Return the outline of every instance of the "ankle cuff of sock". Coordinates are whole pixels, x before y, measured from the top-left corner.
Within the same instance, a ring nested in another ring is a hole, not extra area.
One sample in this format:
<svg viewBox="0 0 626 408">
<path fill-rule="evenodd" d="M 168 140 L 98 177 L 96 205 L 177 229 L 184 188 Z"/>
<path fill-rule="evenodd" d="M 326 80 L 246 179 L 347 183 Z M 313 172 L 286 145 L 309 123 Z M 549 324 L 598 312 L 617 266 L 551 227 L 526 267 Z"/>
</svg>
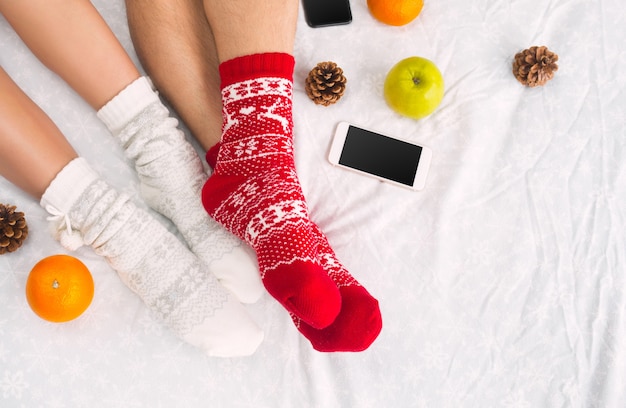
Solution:
<svg viewBox="0 0 626 408">
<path fill-rule="evenodd" d="M 137 115 L 149 105 L 160 100 L 152 85 L 152 83 L 148 77 L 140 77 L 134 81 L 119 93 L 97 112 L 97 115 L 110 131 L 114 133 L 118 132 Z"/>
<path fill-rule="evenodd" d="M 84 158 L 76 158 L 68 163 L 55 177 L 45 191 L 40 201 L 40 205 L 49 212 L 58 212 L 66 215 L 88 186 L 98 179 L 98 174 L 92 169 Z"/>
<path fill-rule="evenodd" d="M 294 58 L 291 54 L 284 53 L 273 52 L 269 53 L 254 54 L 235 58 L 221 63 L 219 67 L 222 88 L 243 81 L 263 77 L 277 77 L 292 80 L 295 62 Z"/>
</svg>

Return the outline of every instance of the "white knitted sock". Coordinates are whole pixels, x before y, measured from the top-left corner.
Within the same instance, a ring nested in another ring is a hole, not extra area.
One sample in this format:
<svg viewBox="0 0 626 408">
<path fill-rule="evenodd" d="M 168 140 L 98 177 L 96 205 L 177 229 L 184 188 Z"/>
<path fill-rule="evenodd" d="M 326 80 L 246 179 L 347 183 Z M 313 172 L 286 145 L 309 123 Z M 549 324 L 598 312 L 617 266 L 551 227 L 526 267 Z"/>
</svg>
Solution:
<svg viewBox="0 0 626 408">
<path fill-rule="evenodd" d="M 128 197 L 120 193 L 99 178 L 84 159 L 79 158 L 70 162 L 53 180 L 41 199 L 41 205 L 52 215 L 51 219 L 56 230 L 56 237 L 66 248 L 73 250 L 83 244 L 90 245 L 96 253 L 104 257 L 116 271 L 124 283 L 142 299 L 152 312 L 168 325 L 180 338 L 203 349 L 211 356 L 231 357 L 252 354 L 262 341 L 263 333 L 251 319 L 244 308 L 207 270 L 206 265 L 195 256 L 172 234 L 159 222 L 148 213 L 135 206 Z"/>
<path fill-rule="evenodd" d="M 142 196 L 151 207 L 168 218 L 174 223 L 193 252 L 204 261 L 222 284 L 244 303 L 254 303 L 264 291 L 258 270 L 254 251 L 208 216 L 201 202 L 201 189 L 208 177 L 198 154 L 178 126 L 178 121 L 170 115 L 169 110 L 163 105 L 148 78 L 142 77 L 132 83 L 98 111 L 98 116 L 120 142 L 128 158 L 133 161 L 140 180 Z"/>
</svg>

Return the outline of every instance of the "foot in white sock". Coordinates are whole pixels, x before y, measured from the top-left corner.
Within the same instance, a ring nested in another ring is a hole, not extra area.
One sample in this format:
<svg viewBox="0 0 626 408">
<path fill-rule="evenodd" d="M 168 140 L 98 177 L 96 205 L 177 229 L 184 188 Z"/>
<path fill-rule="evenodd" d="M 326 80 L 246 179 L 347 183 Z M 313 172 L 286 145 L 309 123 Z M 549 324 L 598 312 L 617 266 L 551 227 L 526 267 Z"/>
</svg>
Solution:
<svg viewBox="0 0 626 408">
<path fill-rule="evenodd" d="M 51 215 L 57 229 L 57 239 L 67 248 L 72 250 L 84 244 L 91 246 L 96 253 L 106 258 L 126 285 L 140 297 L 154 314 L 163 321 L 182 339 L 203 349 L 211 356 L 229 357 L 253 354 L 263 338 L 263 333 L 251 319 L 244 308 L 207 270 L 205 264 L 190 252 L 180 241 L 155 219 L 99 178 L 83 158 L 72 160 L 56 177 L 42 196 L 41 204 Z"/>
<path fill-rule="evenodd" d="M 126 156 L 134 162 L 141 184 L 142 194 L 147 204 L 168 218 L 175 224 L 192 251 L 208 265 L 210 272 L 243 303 L 253 303 L 264 293 L 254 251 L 208 216 L 201 203 L 201 189 L 208 177 L 197 153 L 178 126 L 178 121 L 170 116 L 168 109 L 163 105 L 147 78 L 143 77 L 135 81 L 98 111 L 98 116 L 118 139 L 125 150 Z"/>
</svg>

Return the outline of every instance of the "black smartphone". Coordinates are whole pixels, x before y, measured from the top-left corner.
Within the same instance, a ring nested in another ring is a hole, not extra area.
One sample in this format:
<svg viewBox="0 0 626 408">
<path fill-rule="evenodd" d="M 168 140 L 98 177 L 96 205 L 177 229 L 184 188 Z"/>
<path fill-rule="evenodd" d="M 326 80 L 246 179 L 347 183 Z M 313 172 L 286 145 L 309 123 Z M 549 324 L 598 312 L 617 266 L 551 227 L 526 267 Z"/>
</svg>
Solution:
<svg viewBox="0 0 626 408">
<path fill-rule="evenodd" d="M 308 25 L 315 28 L 336 25 L 349 24 L 352 20 L 352 15 L 349 0 L 302 0 L 303 8 L 306 21 Z"/>
</svg>

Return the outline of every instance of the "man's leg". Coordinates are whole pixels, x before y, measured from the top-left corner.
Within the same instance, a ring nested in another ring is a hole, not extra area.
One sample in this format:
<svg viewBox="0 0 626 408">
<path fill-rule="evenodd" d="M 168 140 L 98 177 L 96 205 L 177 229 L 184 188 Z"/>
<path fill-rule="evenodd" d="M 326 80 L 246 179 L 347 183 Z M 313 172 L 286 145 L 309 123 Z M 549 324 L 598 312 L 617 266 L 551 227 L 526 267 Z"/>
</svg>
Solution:
<svg viewBox="0 0 626 408">
<path fill-rule="evenodd" d="M 222 137 L 217 155 L 214 147 L 207 156 L 211 161 L 216 156 L 215 172 L 203 189 L 203 201 L 208 211 L 231 230 L 236 231 L 255 247 L 268 290 L 278 289 L 278 299 L 283 288 L 281 279 L 291 282 L 289 274 L 311 277 L 307 264 L 310 248 L 315 254 L 314 263 L 322 268 L 339 290 L 342 301 L 340 312 L 330 325 L 319 327 L 308 320 L 289 302 L 285 302 L 297 327 L 310 340 L 316 349 L 324 351 L 358 351 L 367 348 L 379 334 L 382 324 L 378 303 L 338 262 L 326 238 L 315 224 L 310 221 L 304 198 L 295 171 L 293 143 L 292 91 L 293 87 L 293 53 L 298 7 L 298 0 L 277 0 L 258 2 L 251 0 L 222 1 L 218 0 L 204 0 L 206 14 L 214 34 L 219 62 L 224 121 Z M 307 294 L 313 293 L 311 300 L 321 304 L 326 313 L 331 310 L 330 293 L 320 289 L 317 293 L 307 287 Z M 305 261 L 298 266 L 294 259 Z"/>
<path fill-rule="evenodd" d="M 212 24 L 210 29 L 204 17 L 198 10 L 200 0 L 155 1 L 135 0 L 127 2 L 133 40 L 146 69 L 157 81 L 160 88 L 192 129 L 205 148 L 211 148 L 216 141 L 206 137 L 206 133 L 212 134 L 218 127 L 214 121 L 216 106 L 221 106 L 220 94 L 215 90 L 219 81 L 215 73 L 218 63 L 252 54 L 280 53 L 289 56 L 292 51 L 298 5 L 296 1 L 260 2 L 204 2 L 208 19 Z M 339 289 L 343 300 L 340 313 L 333 323 L 325 329 L 317 330 L 292 313 L 294 323 L 319 351 L 355 351 L 367 348 L 379 333 L 381 324 L 377 301 L 345 270 L 337 260 L 325 237 L 314 224 L 305 217 L 297 221 L 304 226 L 307 243 L 298 248 L 303 253 L 307 246 L 316 251 L 314 258 Z M 207 159 L 210 165 L 215 167 L 220 145 L 210 150 Z M 271 63 L 268 71 L 261 71 L 260 75 L 273 76 L 276 67 Z M 204 197 L 211 201 L 215 192 L 206 186 Z M 323 302 L 324 296 L 313 295 L 311 302 Z M 219 45 L 216 53 L 213 32 Z M 302 237 L 291 237 L 288 242 L 296 241 Z M 226 215 L 231 222 L 238 217 Z M 290 106 L 286 115 L 291 122 Z M 289 188 L 299 190 L 297 183 Z M 178 60 L 185 63 L 170 63 Z M 207 126 L 214 130 L 207 132 Z M 226 76 L 231 74 L 225 69 Z M 215 61 L 218 52 L 219 60 Z"/>
<path fill-rule="evenodd" d="M 218 64 L 213 35 L 206 19 L 202 0 L 127 0 L 126 4 L 129 26 L 134 46 L 143 67 L 154 82 L 158 90 L 172 106 L 205 150 L 209 149 L 219 142 L 221 135 L 220 127 L 222 122 Z"/>
<path fill-rule="evenodd" d="M 209 214 L 228 229 L 247 242 L 255 249 L 263 282 L 269 293 L 279 301 L 287 310 L 317 328 L 327 327 L 335 320 L 342 306 L 339 291 L 317 260 L 317 250 L 313 234 L 308 224 L 308 213 L 295 170 L 291 117 L 291 96 L 294 59 L 291 55 L 293 45 L 298 4 L 296 0 L 272 0 L 260 2 L 237 1 L 204 1 L 205 11 L 215 37 L 220 73 L 223 110 L 223 131 L 214 172 L 203 188 L 203 202 Z"/>
</svg>

